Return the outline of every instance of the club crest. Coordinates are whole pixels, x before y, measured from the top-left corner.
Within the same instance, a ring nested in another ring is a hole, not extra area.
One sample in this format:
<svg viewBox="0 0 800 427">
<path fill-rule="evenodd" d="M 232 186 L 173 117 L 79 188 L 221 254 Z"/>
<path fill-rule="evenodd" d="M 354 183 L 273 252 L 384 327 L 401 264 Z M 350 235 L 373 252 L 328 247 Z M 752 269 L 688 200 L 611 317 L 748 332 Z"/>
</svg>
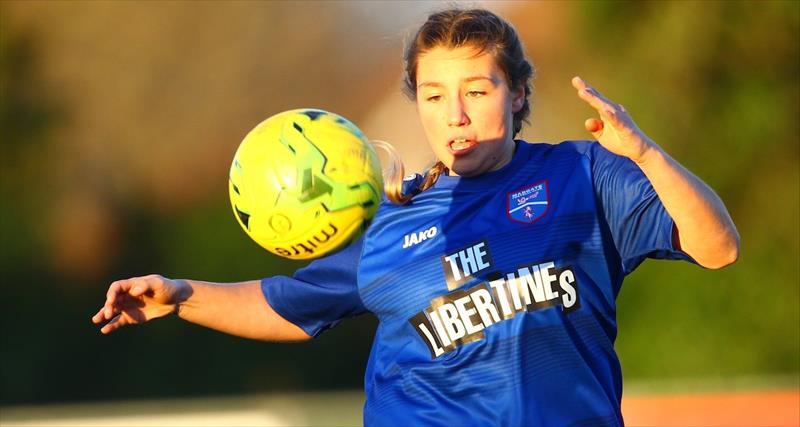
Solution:
<svg viewBox="0 0 800 427">
<path fill-rule="evenodd" d="M 530 224 L 544 216 L 548 209 L 549 205 L 549 194 L 546 180 L 524 188 L 507 193 L 507 213 L 513 221 Z"/>
</svg>

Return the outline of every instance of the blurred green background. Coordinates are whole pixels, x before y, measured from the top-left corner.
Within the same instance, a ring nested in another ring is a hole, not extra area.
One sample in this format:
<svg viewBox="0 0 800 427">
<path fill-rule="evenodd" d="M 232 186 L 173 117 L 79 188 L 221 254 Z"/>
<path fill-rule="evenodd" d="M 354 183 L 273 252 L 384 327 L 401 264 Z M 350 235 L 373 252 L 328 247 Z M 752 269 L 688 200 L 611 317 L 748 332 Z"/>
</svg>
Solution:
<svg viewBox="0 0 800 427">
<path fill-rule="evenodd" d="M 166 276 L 230 282 L 292 272 L 301 265 L 272 256 L 249 240 L 236 224 L 227 200 L 227 173 L 234 150 L 248 130 L 268 116 L 290 108 L 313 107 L 335 111 L 356 122 L 369 137 L 392 141 L 416 171 L 431 159 L 412 104 L 400 96 L 402 41 L 438 4 L 431 2 L 38 2 L 0 1 L 0 180 L 1 372 L 0 404 L 7 405 L 360 388 L 376 320 L 370 316 L 348 321 L 313 342 L 287 345 L 249 341 L 217 333 L 172 318 L 102 336 L 89 319 L 102 304 L 107 286 L 115 279 L 157 272 Z M 529 56 L 537 66 L 532 121 L 522 134 L 527 140 L 551 142 L 588 138 L 581 123 L 592 113 L 574 94 L 569 78 L 580 75 L 630 111 L 642 129 L 721 194 L 743 237 L 739 263 L 717 272 L 682 263 L 649 261 L 629 277 L 618 300 L 619 337 L 617 343 L 626 381 L 692 378 L 781 377 L 796 385 L 800 366 L 800 234 L 799 228 L 800 3 L 792 1 L 728 2 L 478 2 L 508 18 L 522 34 Z"/>
</svg>

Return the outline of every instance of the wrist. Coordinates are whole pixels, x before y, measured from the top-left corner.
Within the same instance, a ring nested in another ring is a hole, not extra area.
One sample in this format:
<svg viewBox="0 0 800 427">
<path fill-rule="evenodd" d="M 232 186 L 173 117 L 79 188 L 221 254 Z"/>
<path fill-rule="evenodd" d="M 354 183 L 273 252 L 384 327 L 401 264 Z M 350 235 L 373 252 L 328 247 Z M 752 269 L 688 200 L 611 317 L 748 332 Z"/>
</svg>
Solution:
<svg viewBox="0 0 800 427">
<path fill-rule="evenodd" d="M 660 156 L 662 153 L 660 147 L 655 142 L 648 138 L 644 140 L 643 148 L 637 157 L 632 159 L 638 166 L 642 167 L 652 162 L 653 158 Z"/>
<path fill-rule="evenodd" d="M 174 280 L 175 286 L 176 288 L 174 300 L 174 306 L 171 314 L 174 314 L 181 318 L 181 311 L 185 308 L 185 304 L 193 293 L 193 289 L 187 280 L 180 279 L 178 280 Z"/>
</svg>

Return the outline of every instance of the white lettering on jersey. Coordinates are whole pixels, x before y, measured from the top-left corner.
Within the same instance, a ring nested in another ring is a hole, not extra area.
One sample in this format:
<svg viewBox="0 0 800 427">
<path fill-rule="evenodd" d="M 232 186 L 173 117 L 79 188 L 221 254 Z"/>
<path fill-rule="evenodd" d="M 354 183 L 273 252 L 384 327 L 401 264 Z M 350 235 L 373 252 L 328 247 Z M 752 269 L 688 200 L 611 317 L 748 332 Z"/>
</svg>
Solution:
<svg viewBox="0 0 800 427">
<path fill-rule="evenodd" d="M 553 260 L 523 265 L 508 273 L 492 272 L 487 280 L 467 289 L 459 289 L 432 299 L 429 307 L 409 319 L 430 351 L 432 358 L 436 358 L 465 344 L 484 339 L 484 329 L 519 315 L 558 306 L 566 315 L 580 308 L 580 300 L 575 272 L 571 266 L 558 267 Z M 441 258 L 446 276 L 451 273 L 454 280 L 472 273 L 472 269 L 481 267 L 481 243 L 455 252 Z"/>
<path fill-rule="evenodd" d="M 481 241 L 463 248 L 455 250 L 441 258 L 449 290 L 455 289 L 472 278 L 477 274 L 488 269 L 492 266 L 491 256 L 488 250 L 488 246 L 486 241 Z"/>
<path fill-rule="evenodd" d="M 402 247 L 404 249 L 420 243 L 437 235 L 438 231 L 437 227 L 433 226 L 427 230 L 415 233 L 407 234 L 404 237 L 404 243 Z"/>
</svg>

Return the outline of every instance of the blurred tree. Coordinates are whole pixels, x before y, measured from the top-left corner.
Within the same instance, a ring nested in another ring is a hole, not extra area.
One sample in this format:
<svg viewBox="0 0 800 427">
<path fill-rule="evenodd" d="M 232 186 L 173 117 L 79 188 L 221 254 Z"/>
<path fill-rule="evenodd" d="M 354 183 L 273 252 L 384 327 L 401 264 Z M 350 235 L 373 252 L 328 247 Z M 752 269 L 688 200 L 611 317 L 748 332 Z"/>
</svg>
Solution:
<svg viewBox="0 0 800 427">
<path fill-rule="evenodd" d="M 628 280 L 618 301 L 620 329 L 619 350 L 627 378 L 798 373 L 800 369 L 800 316 L 798 290 L 800 249 L 798 167 L 798 118 L 800 114 L 800 55 L 798 47 L 800 8 L 796 2 L 639 2 L 632 8 L 630 3 L 592 2 L 582 9 L 585 46 L 591 46 L 599 55 L 613 55 L 613 60 L 597 60 L 598 74 L 610 77 L 608 92 L 635 114 L 636 121 L 669 152 L 716 189 L 728 206 L 743 238 L 740 261 L 730 269 L 712 273 L 673 263 L 647 263 Z M 600 34 L 603 46 L 596 46 Z"/>
</svg>

